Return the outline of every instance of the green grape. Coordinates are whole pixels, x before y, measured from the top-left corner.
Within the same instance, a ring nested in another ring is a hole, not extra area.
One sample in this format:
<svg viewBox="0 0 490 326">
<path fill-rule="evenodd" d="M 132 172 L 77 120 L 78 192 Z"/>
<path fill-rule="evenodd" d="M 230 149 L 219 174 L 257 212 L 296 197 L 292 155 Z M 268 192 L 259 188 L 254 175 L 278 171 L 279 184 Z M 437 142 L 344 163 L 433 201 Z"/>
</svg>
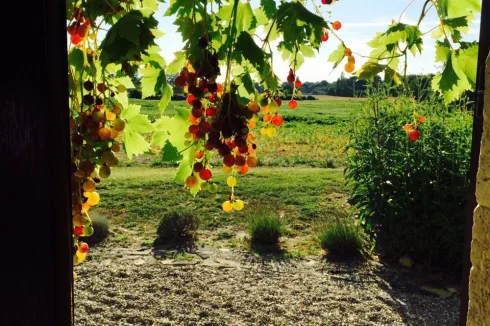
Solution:
<svg viewBox="0 0 490 326">
<path fill-rule="evenodd" d="M 85 226 L 83 229 L 83 233 L 82 233 L 84 237 L 88 237 L 92 235 L 93 235 L 94 231 L 94 229 L 92 225 L 88 225 L 90 226 Z"/>
<path fill-rule="evenodd" d="M 201 185 L 201 190 L 204 191 L 209 191 L 210 187 L 210 184 L 207 182 L 203 182 Z"/>
<path fill-rule="evenodd" d="M 209 188 L 209 192 L 212 193 L 217 193 L 218 191 L 218 185 L 216 184 L 211 184 Z"/>
<path fill-rule="evenodd" d="M 104 179 L 109 177 L 111 173 L 111 170 L 109 166 L 105 165 L 104 165 L 100 168 L 99 172 L 99 176 Z"/>
</svg>

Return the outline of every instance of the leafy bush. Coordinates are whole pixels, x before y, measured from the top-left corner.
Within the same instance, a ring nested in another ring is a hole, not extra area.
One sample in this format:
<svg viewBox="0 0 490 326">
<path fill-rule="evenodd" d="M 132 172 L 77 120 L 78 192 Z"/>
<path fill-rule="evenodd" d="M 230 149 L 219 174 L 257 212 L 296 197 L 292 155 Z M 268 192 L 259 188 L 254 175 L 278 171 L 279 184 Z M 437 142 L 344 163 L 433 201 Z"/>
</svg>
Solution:
<svg viewBox="0 0 490 326">
<path fill-rule="evenodd" d="M 182 211 L 172 210 L 163 216 L 157 229 L 157 236 L 159 241 L 165 241 L 188 240 L 193 238 L 199 226 L 199 219 L 191 213 L 186 211 Z"/>
<path fill-rule="evenodd" d="M 322 249 L 327 250 L 329 256 L 332 255 L 339 258 L 350 258 L 361 255 L 363 248 L 363 241 L 357 229 L 352 225 L 344 223 L 337 223 L 325 226 L 318 234 L 318 240 Z"/>
<path fill-rule="evenodd" d="M 252 246 L 260 245 L 269 246 L 277 246 L 279 242 L 279 238 L 284 234 L 284 228 L 279 216 L 272 209 L 262 208 L 264 209 L 257 210 L 251 213 L 251 214 L 248 218 L 248 229 L 251 236 L 251 242 Z"/>
<path fill-rule="evenodd" d="M 355 119 L 351 142 L 347 150 L 351 152 L 347 161 L 346 180 L 350 188 L 351 199 L 358 211 L 358 217 L 361 224 L 385 253 L 395 258 L 408 254 L 417 262 L 433 266 L 451 268 L 456 272 L 461 268 L 465 221 L 466 192 L 468 185 L 468 177 L 472 128 L 472 116 L 463 107 L 448 109 L 442 105 L 440 99 L 432 97 L 416 104 L 417 114 L 425 116 L 427 122 L 418 124 L 421 135 L 419 140 L 412 142 L 402 128 L 406 124 L 414 121 L 414 104 L 404 96 L 389 100 L 384 91 L 371 91 L 362 116 Z"/>
<path fill-rule="evenodd" d="M 311 95 L 309 95 L 305 97 L 307 98 L 305 99 L 310 100 L 317 100 L 319 99 Z"/>
<path fill-rule="evenodd" d="M 82 238 L 82 240 L 86 242 L 90 245 L 94 245 L 100 243 L 106 239 L 109 235 L 109 223 L 107 217 L 95 213 L 91 215 L 92 225 L 94 229 L 94 233 L 90 237 Z"/>
</svg>

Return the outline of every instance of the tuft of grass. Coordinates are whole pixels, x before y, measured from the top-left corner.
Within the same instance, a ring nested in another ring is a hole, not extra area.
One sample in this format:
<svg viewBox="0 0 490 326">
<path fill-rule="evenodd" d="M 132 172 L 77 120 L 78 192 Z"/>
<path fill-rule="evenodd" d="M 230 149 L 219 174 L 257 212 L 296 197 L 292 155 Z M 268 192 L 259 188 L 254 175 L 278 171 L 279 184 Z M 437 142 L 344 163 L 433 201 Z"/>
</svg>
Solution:
<svg viewBox="0 0 490 326">
<path fill-rule="evenodd" d="M 279 239 L 284 233 L 284 227 L 280 218 L 273 209 L 266 207 L 258 207 L 255 211 L 251 212 L 248 218 L 248 230 L 251 236 L 251 241 L 252 247 L 261 246 L 273 246 L 278 247 Z"/>
<path fill-rule="evenodd" d="M 332 256 L 338 258 L 347 258 L 345 259 L 361 256 L 364 244 L 360 234 L 354 226 L 346 223 L 335 223 L 335 224 L 326 226 L 319 231 L 318 238 L 321 247 L 327 251 L 328 256 Z"/>
<path fill-rule="evenodd" d="M 88 243 L 90 245 L 94 245 L 100 243 L 106 239 L 109 235 L 109 223 L 107 217 L 103 215 L 99 214 L 92 214 L 91 217 L 92 221 L 92 225 L 94 229 L 94 232 L 90 237 L 84 238 L 84 241 Z"/>
<path fill-rule="evenodd" d="M 173 210 L 164 214 L 157 229 L 157 235 L 159 241 L 170 241 L 189 240 L 193 238 L 199 226 L 199 218 L 195 216 L 191 213 L 186 211 L 181 211 Z"/>
<path fill-rule="evenodd" d="M 217 240 L 232 239 L 234 237 L 234 233 L 228 230 L 226 230 L 219 232 L 217 235 Z"/>
<path fill-rule="evenodd" d="M 117 236 L 117 237 L 112 240 L 119 243 L 126 243 L 128 240 L 128 236 L 126 235 L 121 235 Z"/>
</svg>

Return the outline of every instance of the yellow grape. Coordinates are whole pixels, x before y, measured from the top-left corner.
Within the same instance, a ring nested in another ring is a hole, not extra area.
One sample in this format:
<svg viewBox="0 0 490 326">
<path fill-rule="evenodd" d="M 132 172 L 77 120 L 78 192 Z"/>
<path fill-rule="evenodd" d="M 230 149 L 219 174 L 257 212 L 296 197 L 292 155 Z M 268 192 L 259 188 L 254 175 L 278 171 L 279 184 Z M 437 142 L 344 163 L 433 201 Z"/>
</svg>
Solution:
<svg viewBox="0 0 490 326">
<path fill-rule="evenodd" d="M 121 112 L 121 108 L 118 106 L 114 106 L 112 112 L 117 115 L 119 115 Z"/>
<path fill-rule="evenodd" d="M 94 181 L 89 180 L 85 182 L 84 182 L 82 187 L 85 192 L 92 192 L 96 189 L 96 185 Z"/>
<path fill-rule="evenodd" d="M 126 91 L 126 87 L 123 85 L 121 84 L 117 86 L 117 91 L 121 93 Z"/>
<path fill-rule="evenodd" d="M 112 161 L 111 161 L 106 164 L 110 167 L 117 166 L 119 162 L 119 161 L 115 156 Z"/>
<path fill-rule="evenodd" d="M 77 279 L 77 275 L 74 271 L 73 273 L 73 280 L 76 280 Z"/>
<path fill-rule="evenodd" d="M 244 207 L 244 202 L 241 200 L 236 200 L 233 204 L 233 208 L 238 211 L 241 211 Z"/>
<path fill-rule="evenodd" d="M 91 173 L 90 177 L 94 178 L 97 177 L 98 173 L 98 169 L 96 167 L 92 173 Z"/>
<path fill-rule="evenodd" d="M 233 204 L 229 201 L 225 201 L 222 205 L 223 210 L 226 212 L 231 212 L 233 209 Z"/>
<path fill-rule="evenodd" d="M 184 86 L 183 90 L 185 94 L 186 93 L 187 95 L 188 91 L 188 85 Z"/>
<path fill-rule="evenodd" d="M 100 199 L 100 197 L 98 193 L 97 192 L 93 192 L 88 194 L 90 195 L 87 197 L 87 203 L 92 206 L 97 205 L 99 203 Z"/>
<path fill-rule="evenodd" d="M 109 177 L 111 173 L 111 170 L 109 166 L 105 165 L 104 165 L 100 168 L 99 172 L 99 176 L 104 179 Z"/>
<path fill-rule="evenodd" d="M 119 152 L 121 149 L 121 144 L 117 142 L 114 142 L 111 147 L 112 151 L 117 152 Z"/>
<path fill-rule="evenodd" d="M 267 133 L 267 129 L 265 128 L 261 128 L 260 132 L 262 135 L 266 135 Z"/>
<path fill-rule="evenodd" d="M 110 121 L 114 121 L 117 117 L 115 113 L 113 112 L 111 112 L 107 110 L 105 111 L 106 119 L 106 120 Z"/>
<path fill-rule="evenodd" d="M 90 205 L 86 203 L 83 203 L 82 205 L 81 212 L 82 214 L 86 214 L 90 208 Z"/>
<path fill-rule="evenodd" d="M 113 127 L 116 131 L 120 132 L 124 130 L 125 126 L 125 121 L 123 119 L 119 118 L 116 118 L 113 123 Z"/>
<path fill-rule="evenodd" d="M 224 164 L 222 169 L 225 174 L 231 173 L 232 171 L 232 167 L 229 167 L 225 165 Z"/>
<path fill-rule="evenodd" d="M 271 128 L 267 128 L 266 132 L 267 136 L 272 137 L 276 136 L 277 134 L 277 129 L 272 127 Z"/>
<path fill-rule="evenodd" d="M 278 110 L 278 106 L 276 102 L 274 101 L 273 101 L 268 105 L 269 109 L 269 113 L 274 114 L 275 112 L 276 114 Z"/>
<path fill-rule="evenodd" d="M 77 251 L 74 257 L 74 265 L 77 265 L 81 263 L 86 259 L 87 253 L 81 253 L 78 251 Z M 76 260 L 75 258 L 76 256 Z"/>
<path fill-rule="evenodd" d="M 227 183 L 229 187 L 235 187 L 237 183 L 237 181 L 235 177 L 231 176 L 230 175 L 227 179 Z"/>
</svg>

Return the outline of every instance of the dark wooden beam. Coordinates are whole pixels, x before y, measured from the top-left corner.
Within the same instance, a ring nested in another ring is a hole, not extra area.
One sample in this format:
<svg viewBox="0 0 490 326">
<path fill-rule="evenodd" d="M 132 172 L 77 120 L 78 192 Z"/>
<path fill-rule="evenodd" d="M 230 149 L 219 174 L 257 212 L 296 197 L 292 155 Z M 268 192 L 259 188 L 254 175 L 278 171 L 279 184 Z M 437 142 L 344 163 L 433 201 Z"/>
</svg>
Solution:
<svg viewBox="0 0 490 326">
<path fill-rule="evenodd" d="M 477 205 L 475 192 L 476 190 L 476 178 L 478 169 L 481 139 L 483 130 L 483 101 L 485 85 L 485 71 L 486 59 L 489 53 L 490 45 L 490 10 L 490 0 L 482 0 L 482 9 L 480 31 L 480 44 L 478 60 L 477 82 L 476 89 L 476 99 L 474 115 L 471 153 L 470 172 L 469 176 L 470 180 L 467 196 L 466 219 L 466 226 L 463 263 L 460 311 L 460 317 L 459 326 L 466 326 L 469 299 L 469 281 L 471 265 L 471 261 L 470 257 L 471 249 L 473 218 L 473 212 Z"/>
<path fill-rule="evenodd" d="M 66 0 L 40 0 L 36 1 L 9 1 L 2 12 L 2 75 L 0 82 L 0 168 L 2 175 L 0 182 L 0 274 L 2 278 L 1 292 L 0 325 L 19 326 L 67 326 L 72 324 L 72 273 L 70 189 L 70 155 L 68 115 L 67 52 L 66 23 Z"/>
</svg>

